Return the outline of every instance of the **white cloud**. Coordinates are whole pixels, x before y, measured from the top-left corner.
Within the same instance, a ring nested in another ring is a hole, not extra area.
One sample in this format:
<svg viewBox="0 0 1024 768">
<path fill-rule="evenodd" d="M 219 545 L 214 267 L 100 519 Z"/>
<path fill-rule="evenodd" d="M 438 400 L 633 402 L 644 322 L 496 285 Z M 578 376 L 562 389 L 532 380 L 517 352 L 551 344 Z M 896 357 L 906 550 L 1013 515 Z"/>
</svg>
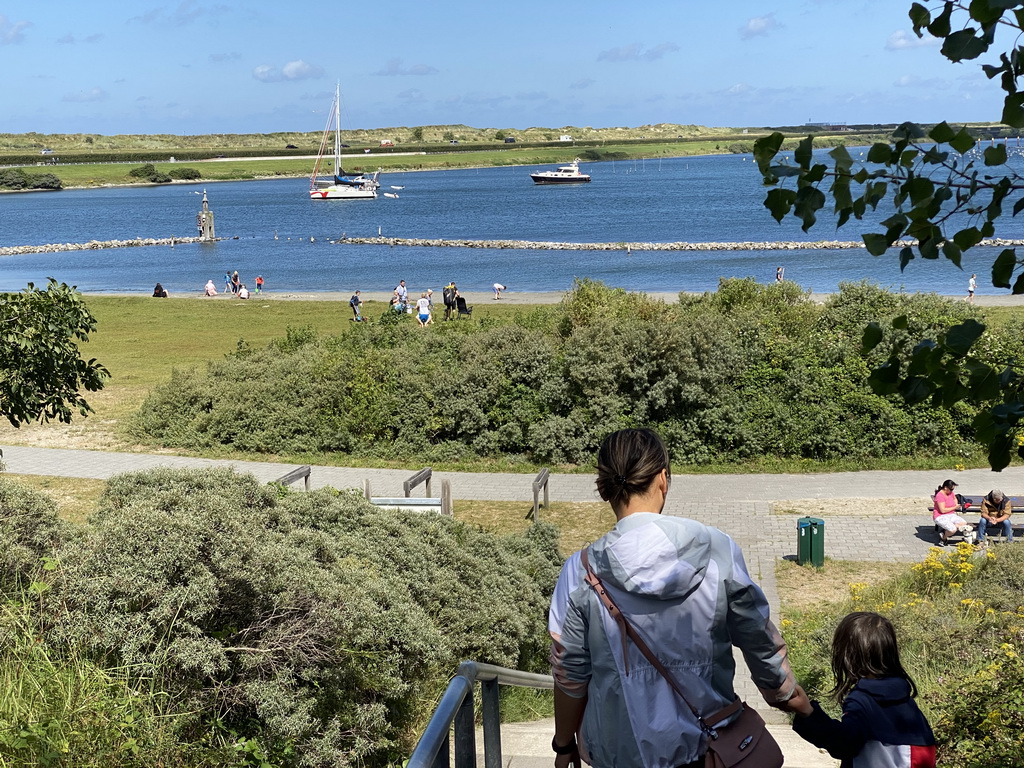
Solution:
<svg viewBox="0 0 1024 768">
<path fill-rule="evenodd" d="M 242 55 L 236 52 L 232 52 L 230 53 L 214 53 L 209 55 L 208 59 L 210 63 L 223 63 L 240 59 Z"/>
<path fill-rule="evenodd" d="M 24 39 L 24 31 L 33 25 L 31 22 L 25 21 L 13 22 L 4 15 L 0 15 L 0 45 L 14 44 L 21 43 Z"/>
<path fill-rule="evenodd" d="M 739 29 L 740 37 L 746 40 L 754 37 L 766 35 L 782 26 L 774 19 L 774 14 L 768 14 L 764 16 L 752 17 Z"/>
<path fill-rule="evenodd" d="M 920 39 L 914 34 L 905 30 L 898 30 L 889 35 L 884 48 L 891 51 L 911 49 L 915 48 L 940 45 L 941 40 L 926 33 Z"/>
<path fill-rule="evenodd" d="M 933 88 L 947 85 L 946 81 L 939 78 L 922 78 L 916 75 L 902 75 L 894 81 L 893 86 L 900 88 Z"/>
<path fill-rule="evenodd" d="M 384 68 L 372 74 L 382 76 L 422 76 L 435 74 L 439 71 L 433 66 L 422 64 L 404 67 L 402 59 L 396 57 L 388 60 Z"/>
<path fill-rule="evenodd" d="M 679 46 L 671 42 L 663 42 L 650 49 L 639 43 L 635 43 L 603 51 L 598 54 L 597 60 L 614 63 L 632 61 L 654 61 L 663 58 L 666 54 L 678 51 Z"/>
<path fill-rule="evenodd" d="M 85 42 L 90 44 L 99 42 L 104 39 L 104 33 L 94 33 L 84 38 Z"/>
<path fill-rule="evenodd" d="M 739 95 L 751 92 L 753 89 L 748 83 L 738 83 L 726 89 L 725 93 L 732 95 Z"/>
<path fill-rule="evenodd" d="M 96 87 L 86 91 L 81 91 L 74 93 L 66 94 L 61 101 L 68 102 L 75 102 L 82 103 L 104 101 L 108 95 L 102 88 Z"/>
<path fill-rule="evenodd" d="M 322 78 L 325 70 L 318 66 L 309 64 L 301 59 L 284 64 L 280 69 L 270 65 L 260 65 L 254 68 L 252 72 L 253 78 L 262 82 L 272 82 L 297 81 Z"/>
<path fill-rule="evenodd" d="M 56 42 L 63 45 L 68 44 L 75 44 L 76 41 L 74 35 L 69 33 L 56 40 Z"/>
<path fill-rule="evenodd" d="M 592 78 L 583 78 L 570 84 L 568 88 L 575 90 L 582 90 L 587 88 L 595 82 Z"/>
<path fill-rule="evenodd" d="M 397 94 L 397 97 L 408 103 L 421 103 L 425 101 L 424 94 L 418 89 L 412 88 L 403 91 Z"/>
</svg>

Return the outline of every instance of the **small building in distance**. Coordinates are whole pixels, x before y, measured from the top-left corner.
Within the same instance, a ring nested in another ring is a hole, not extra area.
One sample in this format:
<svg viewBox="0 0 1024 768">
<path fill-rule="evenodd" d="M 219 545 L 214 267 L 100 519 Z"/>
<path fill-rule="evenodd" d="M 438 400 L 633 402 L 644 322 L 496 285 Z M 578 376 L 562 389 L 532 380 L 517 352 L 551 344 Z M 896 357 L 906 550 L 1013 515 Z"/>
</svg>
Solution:
<svg viewBox="0 0 1024 768">
<path fill-rule="evenodd" d="M 574 138 L 570 135 L 564 134 L 559 136 L 559 141 L 562 142 L 572 142 Z"/>
<path fill-rule="evenodd" d="M 382 139 L 379 143 L 379 147 L 394 147 L 395 145 L 392 139 Z"/>
<path fill-rule="evenodd" d="M 846 123 L 831 122 L 827 121 L 821 122 L 808 121 L 804 126 L 818 128 L 828 131 L 847 131 L 848 127 Z"/>
</svg>

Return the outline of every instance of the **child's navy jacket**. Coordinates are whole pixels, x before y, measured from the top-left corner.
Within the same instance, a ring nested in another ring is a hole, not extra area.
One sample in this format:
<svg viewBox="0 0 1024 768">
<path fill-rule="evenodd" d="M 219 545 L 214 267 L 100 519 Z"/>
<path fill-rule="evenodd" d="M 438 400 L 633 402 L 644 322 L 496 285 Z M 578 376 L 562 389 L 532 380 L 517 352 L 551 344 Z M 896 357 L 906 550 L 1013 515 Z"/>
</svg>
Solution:
<svg viewBox="0 0 1024 768">
<path fill-rule="evenodd" d="M 823 712 L 817 702 L 812 702 L 813 712 L 809 717 L 796 716 L 792 727 L 802 737 L 816 746 L 826 749 L 834 758 L 840 759 L 842 768 L 936 768 L 934 733 L 911 695 L 910 683 L 901 678 L 861 679 L 844 700 L 842 722 L 836 721 Z"/>
</svg>

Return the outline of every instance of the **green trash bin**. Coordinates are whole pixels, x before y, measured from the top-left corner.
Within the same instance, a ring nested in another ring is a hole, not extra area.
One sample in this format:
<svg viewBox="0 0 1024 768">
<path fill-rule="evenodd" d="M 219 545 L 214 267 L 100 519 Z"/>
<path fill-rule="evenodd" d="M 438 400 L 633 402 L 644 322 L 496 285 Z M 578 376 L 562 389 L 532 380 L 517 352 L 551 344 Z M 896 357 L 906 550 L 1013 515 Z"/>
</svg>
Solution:
<svg viewBox="0 0 1024 768">
<path fill-rule="evenodd" d="M 797 561 L 799 565 L 805 565 L 809 563 L 817 568 L 824 567 L 824 531 L 825 525 L 822 519 L 810 517 L 802 517 L 797 520 L 798 541 L 797 554 Z"/>
</svg>

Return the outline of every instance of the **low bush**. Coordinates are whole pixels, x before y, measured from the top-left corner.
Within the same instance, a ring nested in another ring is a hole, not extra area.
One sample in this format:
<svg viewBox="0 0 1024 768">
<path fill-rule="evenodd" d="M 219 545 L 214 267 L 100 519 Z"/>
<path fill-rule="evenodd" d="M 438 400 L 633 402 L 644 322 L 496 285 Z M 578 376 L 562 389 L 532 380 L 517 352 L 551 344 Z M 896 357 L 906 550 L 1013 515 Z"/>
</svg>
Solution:
<svg viewBox="0 0 1024 768">
<path fill-rule="evenodd" d="M 450 461 L 499 456 L 536 463 L 588 464 L 606 433 L 627 426 L 650 425 L 664 433 L 674 461 L 684 464 L 730 463 L 778 456 L 822 461 L 917 456 L 973 456 L 971 414 L 963 407 L 909 406 L 899 398 L 874 395 L 866 379 L 883 352 L 860 353 L 865 323 L 906 315 L 908 336 L 932 334 L 978 312 L 969 305 L 932 296 L 902 296 L 863 283 L 847 284 L 821 308 L 792 282 L 762 286 L 751 280 L 723 280 L 717 292 L 681 297 L 679 305 L 581 280 L 558 307 L 522 314 L 511 320 L 439 324 L 423 334 L 394 312 L 361 327 L 359 334 L 322 338 L 299 332 L 262 350 L 242 349 L 200 371 L 180 371 L 152 393 L 132 425 L 136 436 L 175 448 L 290 453 L 338 452 L 379 459 Z M 1009 355 L 1020 343 L 1006 337 L 1012 330 L 985 334 L 993 348 Z"/>
<path fill-rule="evenodd" d="M 141 166 L 134 168 L 127 173 L 129 177 L 143 181 L 153 183 L 166 183 L 170 182 L 172 177 L 165 173 L 158 171 L 152 163 L 148 163 Z"/>
<path fill-rule="evenodd" d="M 43 189 L 62 189 L 62 183 L 58 177 L 51 173 L 39 174 L 29 174 L 18 168 L 0 169 L 0 188 L 14 190 Z"/>
<path fill-rule="evenodd" d="M 177 180 L 196 180 L 202 178 L 202 175 L 199 170 L 189 167 L 176 167 L 169 170 L 167 175 L 172 179 Z"/>
<path fill-rule="evenodd" d="M 560 564 L 554 528 L 535 524 L 522 536 L 499 538 L 438 515 L 405 514 L 377 509 L 355 494 L 334 492 L 294 493 L 224 470 L 196 471 L 159 470 L 114 477 L 87 526 L 49 550 L 51 526 L 45 513 L 31 510 L 16 533 L 25 551 L 2 541 L 5 560 L 20 564 L 47 550 L 53 562 L 39 577 L 37 623 L 48 647 L 69 657 L 76 654 L 104 669 L 125 670 L 141 687 L 160 693 L 161 709 L 177 739 L 211 750 L 253 747 L 272 765 L 326 767 L 387 764 L 408 753 L 413 727 L 462 658 L 537 671 L 547 667 L 546 607 Z"/>
</svg>

